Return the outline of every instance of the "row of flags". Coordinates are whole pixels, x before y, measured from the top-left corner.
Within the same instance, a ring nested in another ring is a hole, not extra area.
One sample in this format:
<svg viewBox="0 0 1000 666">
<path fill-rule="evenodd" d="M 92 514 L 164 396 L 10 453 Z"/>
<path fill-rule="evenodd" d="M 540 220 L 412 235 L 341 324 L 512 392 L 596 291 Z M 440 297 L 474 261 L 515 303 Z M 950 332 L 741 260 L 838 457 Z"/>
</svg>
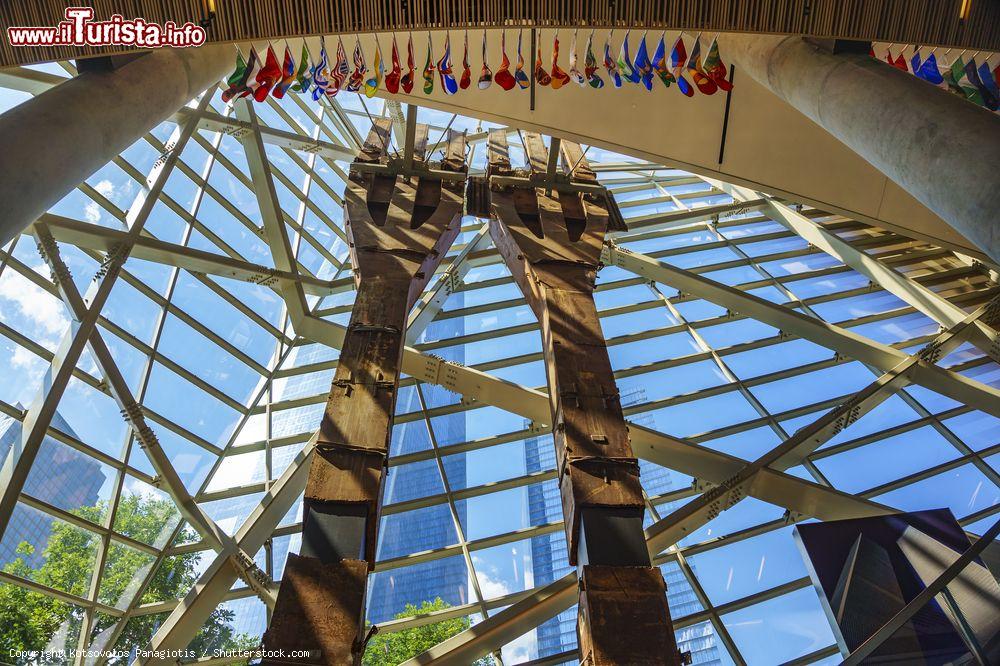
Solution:
<svg viewBox="0 0 1000 666">
<path fill-rule="evenodd" d="M 920 48 L 915 47 L 909 61 L 904 55 L 905 46 L 893 57 L 891 48 L 887 49 L 885 60 L 891 65 L 905 72 L 910 73 L 927 82 L 959 95 L 996 113 L 1000 107 L 1000 62 L 992 69 L 987 59 L 977 64 L 975 54 L 966 60 L 963 53 L 954 58 L 950 64 L 940 64 L 934 51 L 926 58 L 921 58 Z M 873 49 L 869 55 L 877 58 Z"/>
<path fill-rule="evenodd" d="M 372 70 L 368 66 L 358 37 L 349 64 L 342 39 L 338 37 L 335 58 L 332 64 L 322 39 L 319 58 L 314 60 L 304 42 L 297 65 L 287 42 L 281 63 L 270 44 L 263 59 L 252 46 L 247 59 L 237 50 L 235 68 L 221 97 L 225 101 L 248 96 L 261 103 L 270 95 L 281 100 L 289 90 L 299 94 L 309 94 L 317 101 L 326 96 L 333 97 L 343 90 L 373 97 L 380 88 L 392 93 L 411 93 L 417 82 L 412 33 L 406 43 L 406 70 L 402 68 L 396 38 L 392 36 L 391 69 L 387 71 L 377 34 Z M 610 86 L 620 88 L 626 83 L 639 85 L 652 92 L 656 78 L 667 88 L 673 85 L 685 96 L 692 97 L 696 91 L 706 96 L 733 89 L 728 69 L 721 58 L 717 40 L 712 40 L 703 63 L 700 36 L 695 39 L 689 56 L 683 37 L 678 37 L 668 53 L 663 33 L 651 57 L 644 33 L 632 56 L 627 31 L 616 56 L 612 56 L 611 33 L 603 46 L 603 60 L 599 65 L 593 49 L 593 31 L 587 41 L 582 71 L 577 58 L 577 41 L 575 30 L 566 72 L 559 65 L 559 35 L 555 34 L 550 69 L 545 69 L 541 46 L 537 50 L 533 71 L 537 85 L 559 89 L 569 82 L 596 89 L 606 87 L 600 71 L 603 66 Z M 446 95 L 453 95 L 472 86 L 472 71 L 469 60 L 468 32 L 465 33 L 461 75 L 457 77 L 452 63 L 450 33 L 446 35 L 441 58 L 434 60 L 432 37 L 428 31 L 425 63 L 421 73 L 423 93 L 430 95 L 435 88 L 435 70 Z M 506 50 L 506 32 L 501 33 L 501 63 L 495 74 L 488 64 L 486 31 L 482 33 L 482 65 L 477 83 L 477 89 L 487 89 L 495 83 L 505 91 L 528 88 L 530 84 L 522 51 L 522 32 L 518 33 L 514 71 Z"/>
</svg>

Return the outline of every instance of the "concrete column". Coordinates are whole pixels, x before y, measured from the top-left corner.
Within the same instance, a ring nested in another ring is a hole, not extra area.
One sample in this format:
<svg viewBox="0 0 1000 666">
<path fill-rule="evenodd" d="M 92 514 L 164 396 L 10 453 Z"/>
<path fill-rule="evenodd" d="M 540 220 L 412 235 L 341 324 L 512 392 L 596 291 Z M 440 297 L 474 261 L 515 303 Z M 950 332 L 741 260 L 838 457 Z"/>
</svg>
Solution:
<svg viewBox="0 0 1000 666">
<path fill-rule="evenodd" d="M 0 114 L 0 220 L 0 245 L 5 245 L 80 183 L 212 84 L 223 78 L 234 62 L 232 45 L 213 45 L 186 49 L 161 49 L 140 57 L 113 71 L 84 73 Z"/>
<path fill-rule="evenodd" d="M 719 36 L 723 55 L 743 71 L 839 139 L 995 259 L 1000 259 L 1000 117 L 971 103 L 864 54 L 840 53 L 832 54 L 799 37 L 784 37 L 733 33 Z"/>
</svg>

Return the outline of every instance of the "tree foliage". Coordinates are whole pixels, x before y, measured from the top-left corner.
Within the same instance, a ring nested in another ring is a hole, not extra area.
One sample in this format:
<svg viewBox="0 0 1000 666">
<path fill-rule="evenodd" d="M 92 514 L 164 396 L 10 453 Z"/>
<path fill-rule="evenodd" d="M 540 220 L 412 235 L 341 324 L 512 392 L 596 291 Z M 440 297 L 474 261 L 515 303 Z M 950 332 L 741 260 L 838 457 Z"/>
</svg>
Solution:
<svg viewBox="0 0 1000 666">
<path fill-rule="evenodd" d="M 16 558 L 4 565 L 3 572 L 81 597 L 89 596 L 99 542 L 98 535 L 61 521 L 55 521 L 42 554 L 42 563 L 36 567 L 30 566 L 35 547 L 25 541 L 18 545 Z M 82 609 L 16 585 L 0 585 L 0 655 L 10 654 L 9 650 L 44 651 L 53 635 L 62 628 L 69 627 L 65 644 L 53 645 L 52 649 L 75 648 L 83 613 Z M 114 523 L 115 530 L 139 541 L 162 546 L 177 520 L 176 508 L 171 501 L 130 495 L 120 500 Z M 148 554 L 112 541 L 106 554 L 98 597 L 103 604 L 125 608 L 155 560 Z M 176 599 L 186 594 L 196 580 L 198 552 L 163 559 L 140 600 L 145 603 Z M 191 649 L 205 651 L 216 649 L 252 649 L 260 642 L 256 637 L 236 633 L 231 624 L 235 614 L 229 609 L 215 609 L 191 644 Z M 116 644 L 117 649 L 124 650 L 147 645 L 162 616 L 146 615 L 129 619 Z M 75 510 L 76 515 L 99 524 L 109 509 L 105 501 L 96 505 Z M 99 613 L 95 618 L 94 636 L 112 625 L 115 619 Z"/>
<path fill-rule="evenodd" d="M 391 633 L 375 634 L 369 642 L 363 657 L 363 666 L 395 666 L 423 652 L 444 640 L 470 627 L 470 620 L 464 616 Z M 445 609 L 450 606 L 440 598 L 436 598 L 433 602 L 423 601 L 419 607 L 408 603 L 403 611 L 395 615 L 395 619 L 403 619 Z M 475 666 L 491 666 L 494 662 L 488 657 L 475 662 Z"/>
</svg>

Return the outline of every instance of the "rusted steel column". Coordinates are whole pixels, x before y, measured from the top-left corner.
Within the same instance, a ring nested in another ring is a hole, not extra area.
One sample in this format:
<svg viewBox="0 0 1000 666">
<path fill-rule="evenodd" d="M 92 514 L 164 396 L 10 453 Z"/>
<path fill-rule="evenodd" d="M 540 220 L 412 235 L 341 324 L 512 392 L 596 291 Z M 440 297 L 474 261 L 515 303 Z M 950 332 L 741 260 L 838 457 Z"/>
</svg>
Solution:
<svg viewBox="0 0 1000 666">
<path fill-rule="evenodd" d="M 412 171 L 421 175 L 400 176 L 400 162 L 388 160 L 389 120 L 378 119 L 351 170 L 345 197 L 345 219 L 357 287 L 357 296 L 317 440 L 304 497 L 303 540 L 299 555 L 289 554 L 271 623 L 263 641 L 266 650 L 285 650 L 284 660 L 263 660 L 263 664 L 297 664 L 323 666 L 360 664 L 365 642 L 364 609 L 367 575 L 374 565 L 380 500 L 392 428 L 407 315 L 460 230 L 463 208 L 463 179 L 442 180 L 423 166 L 427 140 L 427 126 L 417 126 Z M 442 170 L 464 174 L 465 135 L 451 132 Z M 311 651 L 309 658 L 287 659 L 291 650 Z"/>
<path fill-rule="evenodd" d="M 490 133 L 489 196 L 491 207 L 490 232 L 495 244 L 541 324 L 569 558 L 581 573 L 578 629 L 581 663 L 596 666 L 615 664 L 674 664 L 679 662 L 661 574 L 650 562 L 642 526 L 644 508 L 638 463 L 632 452 L 628 431 L 593 296 L 603 242 L 609 227 L 608 193 L 600 187 L 577 144 L 562 143 L 563 171 L 556 178 L 539 134 L 527 133 L 525 139 L 531 173 L 525 178 L 513 171 L 507 156 L 506 134 L 501 130 Z"/>
</svg>

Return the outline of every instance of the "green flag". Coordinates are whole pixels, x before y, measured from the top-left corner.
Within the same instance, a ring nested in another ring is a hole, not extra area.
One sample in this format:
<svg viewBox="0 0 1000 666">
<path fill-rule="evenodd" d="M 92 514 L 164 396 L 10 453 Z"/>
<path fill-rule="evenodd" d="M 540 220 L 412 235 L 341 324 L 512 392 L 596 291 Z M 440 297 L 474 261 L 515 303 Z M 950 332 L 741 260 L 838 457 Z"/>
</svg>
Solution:
<svg viewBox="0 0 1000 666">
<path fill-rule="evenodd" d="M 237 55 L 236 67 L 232 74 L 228 77 L 227 82 L 230 86 L 236 85 L 242 78 L 246 68 L 246 64 L 242 55 L 238 50 Z"/>
<path fill-rule="evenodd" d="M 299 93 L 303 93 L 307 91 L 311 84 L 311 74 L 309 66 L 309 59 L 308 52 L 304 43 L 303 44 L 298 71 L 295 75 L 298 82 L 292 85 L 292 90 Z"/>
</svg>

